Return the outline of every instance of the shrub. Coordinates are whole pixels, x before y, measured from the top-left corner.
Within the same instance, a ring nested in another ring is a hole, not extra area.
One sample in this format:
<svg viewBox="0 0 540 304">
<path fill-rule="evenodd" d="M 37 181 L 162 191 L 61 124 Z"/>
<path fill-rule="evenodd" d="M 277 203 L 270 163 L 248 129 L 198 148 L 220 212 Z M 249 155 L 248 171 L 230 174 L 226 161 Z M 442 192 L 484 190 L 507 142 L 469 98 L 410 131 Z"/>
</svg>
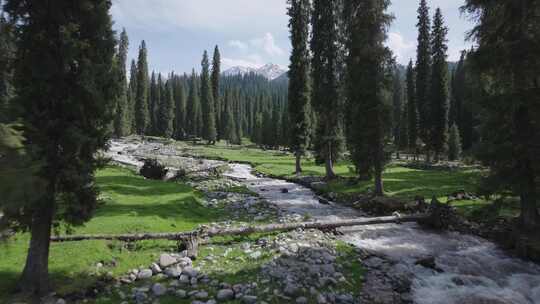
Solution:
<svg viewBox="0 0 540 304">
<path fill-rule="evenodd" d="M 163 165 L 159 164 L 157 160 L 155 159 L 146 159 L 145 161 L 144 159 L 144 164 L 140 170 L 139 174 L 145 177 L 145 178 L 157 180 L 162 180 L 166 175 L 168 171 Z"/>
</svg>

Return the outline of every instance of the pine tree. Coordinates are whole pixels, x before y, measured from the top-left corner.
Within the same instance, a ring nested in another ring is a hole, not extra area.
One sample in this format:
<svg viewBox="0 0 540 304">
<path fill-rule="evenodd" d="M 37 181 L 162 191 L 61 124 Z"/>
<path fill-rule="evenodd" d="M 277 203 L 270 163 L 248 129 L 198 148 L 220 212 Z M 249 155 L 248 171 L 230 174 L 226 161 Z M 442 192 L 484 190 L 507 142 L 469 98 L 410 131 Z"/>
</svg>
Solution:
<svg viewBox="0 0 540 304">
<path fill-rule="evenodd" d="M 338 73 L 340 69 L 339 63 L 338 28 L 338 19 L 336 2 L 323 0 L 313 0 L 311 49 L 312 53 L 312 103 L 317 114 L 317 134 L 315 138 L 315 148 L 319 159 L 324 160 L 327 179 L 332 179 L 336 177 L 333 167 L 334 162 L 338 159 L 343 142 L 342 119 L 342 99 L 339 93 L 340 86 Z"/>
<path fill-rule="evenodd" d="M 138 90 L 137 85 L 137 79 L 138 75 L 137 64 L 134 58 L 131 62 L 130 73 L 129 89 L 128 93 L 129 105 L 129 116 L 131 123 L 131 127 L 129 133 L 130 134 L 136 133 L 136 116 L 135 112 L 137 91 Z"/>
<path fill-rule="evenodd" d="M 220 120 L 221 116 L 222 107 L 221 103 L 220 90 L 221 64 L 221 57 L 219 49 L 216 44 L 214 51 L 213 56 L 211 76 L 212 96 L 213 96 L 215 115 L 216 137 L 219 142 L 222 136 L 222 131 L 220 130 L 221 122 Z"/>
<path fill-rule="evenodd" d="M 157 109 L 161 101 L 161 93 L 160 89 L 161 85 L 161 76 L 158 81 L 158 79 L 154 71 L 153 71 L 150 78 L 148 97 L 149 109 L 149 126 L 146 133 L 149 135 L 153 135 L 158 136 L 157 119 Z"/>
<path fill-rule="evenodd" d="M 174 76 L 174 99 L 175 103 L 174 114 L 174 133 L 173 137 L 178 140 L 185 139 L 186 133 L 186 101 L 184 92 L 184 88 L 181 81 L 178 76 Z"/>
<path fill-rule="evenodd" d="M 432 78 L 430 82 L 431 86 L 431 102 L 430 111 L 431 121 L 430 140 L 431 148 L 435 154 L 435 161 L 438 161 L 440 156 L 447 149 L 448 137 L 448 107 L 449 91 L 448 87 L 447 40 L 446 38 L 448 30 L 445 26 L 441 10 L 437 7 L 433 23 L 432 38 L 432 57 L 433 61 L 431 74 Z"/>
<path fill-rule="evenodd" d="M 490 167 L 490 185 L 497 190 L 506 191 L 511 190 L 521 200 L 521 226 L 536 232 L 540 219 L 537 207 L 540 184 L 540 128 L 540 108 L 538 71 L 540 71 L 540 39 L 540 21 L 538 17 L 540 1 L 467 0 L 464 10 L 474 16 L 478 23 L 471 33 L 478 46 L 473 55 L 474 66 L 484 79 L 490 79 L 482 84 L 486 100 L 482 102 L 482 138 L 478 155 L 483 162 Z"/>
<path fill-rule="evenodd" d="M 215 117 L 216 117 L 213 97 L 211 80 L 210 75 L 208 53 L 205 51 L 203 55 L 202 63 L 201 64 L 202 68 L 201 79 L 201 99 L 203 119 L 203 139 L 207 140 L 209 144 L 214 144 L 216 140 L 217 136 Z"/>
<path fill-rule="evenodd" d="M 159 136 L 167 138 L 172 138 L 174 130 L 173 126 L 174 118 L 174 101 L 173 80 L 172 75 L 165 85 L 160 85 L 163 89 L 163 93 L 162 97 L 161 102 L 158 109 L 157 124 L 159 132 Z"/>
<path fill-rule="evenodd" d="M 403 107 L 403 91 L 401 77 L 398 69 L 396 65 L 393 77 L 393 100 L 392 123 L 392 135 L 397 154 L 399 160 L 399 147 L 401 130 L 401 123 Z"/>
<path fill-rule="evenodd" d="M 418 112 L 416 104 L 416 94 L 415 73 L 412 60 L 411 60 L 407 68 L 406 78 L 407 86 L 407 112 L 408 128 L 407 126 L 408 134 L 408 147 L 410 151 L 414 153 L 416 158 L 417 151 L 418 131 Z"/>
<path fill-rule="evenodd" d="M 117 73 L 117 79 L 120 88 L 116 104 L 114 123 L 114 135 L 117 137 L 128 135 L 131 127 L 131 123 L 129 119 L 129 110 L 128 89 L 126 63 L 129 46 L 129 42 L 126 30 L 124 28 L 120 36 L 118 53 L 115 59 L 115 66 Z"/>
<path fill-rule="evenodd" d="M 400 150 L 407 150 L 409 147 L 409 141 L 408 120 L 408 104 L 404 104 L 401 115 L 400 119 L 399 140 L 397 143 L 399 151 Z"/>
<path fill-rule="evenodd" d="M 137 85 L 135 105 L 135 118 L 136 130 L 137 134 L 142 135 L 146 134 L 150 126 L 150 118 L 148 97 L 149 93 L 148 91 L 149 79 L 148 72 L 147 53 L 146 44 L 144 40 L 143 40 L 139 49 L 139 52 L 137 66 Z"/>
<path fill-rule="evenodd" d="M 448 146 L 448 158 L 451 162 L 452 161 L 458 160 L 461 156 L 462 150 L 461 143 L 460 132 L 456 124 L 454 124 L 450 129 L 449 141 Z"/>
<path fill-rule="evenodd" d="M 197 84 L 195 71 L 193 70 L 191 76 L 189 94 L 187 102 L 187 130 L 191 136 L 199 136 L 199 125 L 200 105 L 199 94 L 197 88 Z"/>
<path fill-rule="evenodd" d="M 288 14 L 290 18 L 289 27 L 293 49 L 290 58 L 290 62 L 288 76 L 289 76 L 288 109 L 289 117 L 291 121 L 290 140 L 290 148 L 294 152 L 296 159 L 296 163 L 295 170 L 296 174 L 300 174 L 302 170 L 301 165 L 301 158 L 304 154 L 309 144 L 310 112 L 310 97 L 309 74 L 310 67 L 309 60 L 309 52 L 308 45 L 309 33 L 310 13 L 311 5 L 309 0 L 289 0 Z"/>
<path fill-rule="evenodd" d="M 33 197 L 19 206 L 15 212 L 7 211 L 6 215 L 18 214 L 12 219 L 18 222 L 18 228 L 28 228 L 31 235 L 26 262 L 19 285 L 21 291 L 35 295 L 45 295 L 49 293 L 48 260 L 52 226 L 63 221 L 69 224 L 81 224 L 90 219 L 97 205 L 98 190 L 94 180 L 94 171 L 98 166 L 97 151 L 106 147 L 108 129 L 113 117 L 112 109 L 117 92 L 113 63 L 116 42 L 109 13 L 111 2 L 106 0 L 80 0 L 75 3 L 67 0 L 45 1 L 30 1 L 8 0 L 5 7 L 11 19 L 15 20 L 18 34 L 17 53 L 14 81 L 18 104 L 23 109 L 21 120 L 24 127 L 28 155 L 37 165 L 36 175 L 44 184 L 42 193 L 29 188 Z"/>
<path fill-rule="evenodd" d="M 391 107 L 389 97 L 392 84 L 392 70 L 393 64 L 391 51 L 384 45 L 387 29 L 393 17 L 385 13 L 390 3 L 390 0 L 351 0 L 346 7 L 346 11 L 350 13 L 348 33 L 349 33 L 348 46 L 349 56 L 347 61 L 348 65 L 348 109 L 350 113 L 348 123 L 348 144 L 352 160 L 361 178 L 369 178 L 374 176 L 375 180 L 374 194 L 380 196 L 384 194 L 382 175 L 386 159 L 385 150 L 386 135 L 390 129 Z"/>
<path fill-rule="evenodd" d="M 427 150 L 431 149 L 430 136 L 429 132 L 431 128 L 430 119 L 430 99 L 429 95 L 431 86 L 430 84 L 431 76 L 432 53 L 431 48 L 431 24 L 429 12 L 429 8 L 427 5 L 426 0 L 420 0 L 420 5 L 418 11 L 418 21 L 417 25 L 418 31 L 417 59 L 416 64 L 416 77 L 415 81 L 416 89 L 416 103 L 418 114 L 418 135 L 427 146 Z M 427 160 L 429 160 L 429 150 L 427 152 Z"/>
<path fill-rule="evenodd" d="M 9 122 L 13 119 L 10 116 L 10 100 L 12 96 L 12 70 L 11 66 L 14 54 L 15 54 L 14 43 L 14 39 L 12 31 L 12 26 L 4 16 L 3 12 L 0 12 L 0 123 Z"/>
</svg>

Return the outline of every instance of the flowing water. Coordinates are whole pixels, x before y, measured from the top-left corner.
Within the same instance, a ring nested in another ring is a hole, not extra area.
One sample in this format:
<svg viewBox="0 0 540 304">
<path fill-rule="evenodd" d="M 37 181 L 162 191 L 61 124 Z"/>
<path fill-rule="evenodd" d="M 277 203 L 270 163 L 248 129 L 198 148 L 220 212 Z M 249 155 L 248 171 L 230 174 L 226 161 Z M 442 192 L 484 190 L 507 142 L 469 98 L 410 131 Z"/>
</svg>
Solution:
<svg viewBox="0 0 540 304">
<path fill-rule="evenodd" d="M 415 223 L 398 225 L 388 224 L 343 229 L 343 240 L 362 248 L 382 254 L 395 262 L 392 271 L 406 273 L 412 277 L 412 295 L 414 303 L 427 304 L 540 304 L 540 269 L 538 265 L 510 257 L 492 243 L 477 237 L 455 233 L 435 233 L 422 230 Z M 309 189 L 297 184 L 275 179 L 257 177 L 251 173 L 252 169 L 249 165 L 234 164 L 226 175 L 243 181 L 250 189 L 286 211 L 304 216 L 308 215 L 316 220 L 325 220 L 358 217 L 363 215 L 353 209 L 332 204 L 328 205 L 320 204 L 316 195 Z M 437 266 L 444 271 L 438 272 L 415 264 L 420 258 L 435 257 Z"/>
<path fill-rule="evenodd" d="M 540 304 L 540 266 L 510 257 L 492 243 L 477 237 L 455 233 L 434 233 L 423 230 L 413 223 L 399 225 L 386 224 L 343 229 L 343 240 L 359 247 L 381 254 L 394 261 L 391 271 L 404 274 L 412 278 L 412 295 L 414 303 L 421 304 Z M 287 212 L 311 217 L 315 220 L 343 219 L 364 216 L 356 210 L 331 203 L 327 205 L 319 203 L 317 196 L 309 189 L 300 185 L 276 179 L 258 177 L 252 174 L 252 166 L 241 164 L 233 164 L 226 176 L 243 181 L 247 187 Z M 140 162 L 129 152 L 137 149 L 139 145 L 114 142 L 106 155 L 122 163 L 139 166 Z M 420 258 L 435 257 L 437 267 L 443 271 L 439 272 L 415 264 Z"/>
</svg>

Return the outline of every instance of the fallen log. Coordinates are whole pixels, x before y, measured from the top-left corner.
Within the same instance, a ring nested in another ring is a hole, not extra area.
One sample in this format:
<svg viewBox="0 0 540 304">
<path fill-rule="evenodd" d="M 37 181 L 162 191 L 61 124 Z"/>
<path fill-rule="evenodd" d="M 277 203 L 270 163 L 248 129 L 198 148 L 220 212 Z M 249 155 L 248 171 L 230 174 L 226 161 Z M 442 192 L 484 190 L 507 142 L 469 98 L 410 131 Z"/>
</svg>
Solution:
<svg viewBox="0 0 540 304">
<path fill-rule="evenodd" d="M 199 237 L 208 237 L 238 235 L 246 235 L 256 233 L 281 232 L 299 229 L 312 229 L 327 230 L 342 227 L 361 226 L 392 223 L 416 222 L 428 218 L 428 215 L 413 215 L 409 216 L 394 216 L 356 219 L 328 221 L 290 223 L 245 226 L 225 228 L 205 227 L 192 231 L 173 233 L 152 233 L 130 234 L 108 235 L 83 235 L 61 236 L 55 236 L 51 238 L 51 242 L 67 242 L 91 240 L 116 240 L 129 242 L 147 240 L 170 240 L 179 241 L 192 238 L 195 235 Z"/>
</svg>

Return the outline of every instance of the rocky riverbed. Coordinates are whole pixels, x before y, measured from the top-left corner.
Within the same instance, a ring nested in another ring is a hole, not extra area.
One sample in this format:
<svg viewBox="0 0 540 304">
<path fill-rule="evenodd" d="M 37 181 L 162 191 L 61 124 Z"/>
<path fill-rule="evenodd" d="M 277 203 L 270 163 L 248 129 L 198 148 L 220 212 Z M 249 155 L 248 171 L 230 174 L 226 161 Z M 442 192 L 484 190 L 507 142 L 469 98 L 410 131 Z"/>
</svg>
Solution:
<svg viewBox="0 0 540 304">
<path fill-rule="evenodd" d="M 195 268 L 186 264 L 188 260 L 180 254 L 174 257 L 178 262 L 174 272 L 156 262 L 161 272 L 149 265 L 128 274 L 132 285 L 143 284 L 126 293 L 122 283 L 117 283 L 127 302 L 153 303 L 161 297 L 173 295 L 189 299 L 195 303 L 211 303 L 233 299 L 246 303 L 410 303 L 428 304 L 489 303 L 540 304 L 540 267 L 509 256 L 492 243 L 480 238 L 452 232 L 442 233 L 427 231 L 414 224 L 386 224 L 367 227 L 341 229 L 333 234 L 316 231 L 297 231 L 254 240 L 250 243 L 237 245 L 212 246 Z M 327 201 L 323 204 L 311 190 L 297 184 L 254 175 L 249 165 L 232 164 L 224 179 L 205 179 L 205 174 L 194 185 L 206 193 L 208 207 L 226 204 L 247 221 L 287 221 L 340 219 L 366 216 L 362 212 Z M 108 155 L 117 162 L 136 166 L 140 158 L 152 156 L 172 168 L 192 172 L 202 172 L 227 165 L 222 162 L 190 159 L 182 156 L 172 146 L 157 142 L 114 142 Z M 227 282 L 227 277 L 238 279 L 241 268 L 233 275 L 226 272 L 236 266 L 251 269 L 242 282 Z M 229 193 L 222 191 L 230 187 L 243 186 L 253 193 Z M 356 267 L 364 269 L 362 284 L 351 274 Z M 355 246 L 346 254 L 338 248 L 345 243 Z M 196 269 L 195 277 L 190 269 Z M 110 293 L 117 296 L 118 290 Z"/>
</svg>

